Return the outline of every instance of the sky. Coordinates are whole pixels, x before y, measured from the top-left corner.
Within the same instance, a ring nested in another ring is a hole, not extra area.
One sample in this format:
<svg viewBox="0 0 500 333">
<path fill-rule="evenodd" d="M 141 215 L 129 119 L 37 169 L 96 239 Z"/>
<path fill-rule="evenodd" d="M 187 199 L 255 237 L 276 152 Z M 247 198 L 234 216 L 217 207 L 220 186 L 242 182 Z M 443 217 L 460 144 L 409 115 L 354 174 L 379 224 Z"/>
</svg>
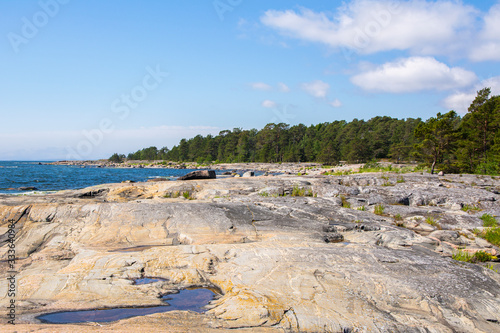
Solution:
<svg viewBox="0 0 500 333">
<path fill-rule="evenodd" d="M 216 135 L 222 130 L 262 128 L 269 123 L 303 124 L 308 125 L 339 120 L 368 119 L 377 116 L 426 119 L 451 110 L 463 115 L 479 89 L 491 86 L 493 94 L 500 94 L 500 1 L 410 0 L 292 1 L 228 0 L 165 1 L 26 0 L 24 1 L 0 1 L 0 160 L 50 160 L 107 158 L 116 152 L 126 154 L 148 146 L 172 147 L 182 138 L 211 134 Z"/>
</svg>

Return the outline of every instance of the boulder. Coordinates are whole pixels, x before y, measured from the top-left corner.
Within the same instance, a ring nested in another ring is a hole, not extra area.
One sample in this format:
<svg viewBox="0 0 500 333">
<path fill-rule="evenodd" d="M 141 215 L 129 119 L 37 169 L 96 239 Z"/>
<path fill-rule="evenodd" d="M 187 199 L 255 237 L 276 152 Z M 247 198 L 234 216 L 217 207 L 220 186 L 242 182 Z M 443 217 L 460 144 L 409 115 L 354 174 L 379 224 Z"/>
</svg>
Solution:
<svg viewBox="0 0 500 333">
<path fill-rule="evenodd" d="M 206 179 L 215 179 L 216 175 L 215 171 L 211 170 L 197 170 L 199 171 L 194 171 L 187 174 L 178 178 L 178 180 L 187 180 Z"/>
<path fill-rule="evenodd" d="M 23 191 L 30 191 L 39 190 L 35 187 L 19 187 L 18 190 Z"/>
<path fill-rule="evenodd" d="M 253 177 L 255 176 L 255 172 L 253 171 L 248 171 L 246 172 L 241 176 L 245 178 L 249 177 Z"/>
<path fill-rule="evenodd" d="M 342 242 L 344 241 L 344 237 L 342 234 L 336 233 L 331 233 L 325 236 L 324 237 L 324 241 L 327 243 L 337 243 Z"/>
</svg>

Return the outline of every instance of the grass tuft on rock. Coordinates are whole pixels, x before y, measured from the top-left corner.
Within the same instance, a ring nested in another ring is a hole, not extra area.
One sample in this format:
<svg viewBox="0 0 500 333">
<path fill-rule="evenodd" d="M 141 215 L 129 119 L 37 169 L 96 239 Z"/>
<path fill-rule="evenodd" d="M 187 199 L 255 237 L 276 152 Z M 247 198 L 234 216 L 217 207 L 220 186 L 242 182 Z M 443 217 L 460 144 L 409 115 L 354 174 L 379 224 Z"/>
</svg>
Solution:
<svg viewBox="0 0 500 333">
<path fill-rule="evenodd" d="M 486 227 L 498 227 L 498 223 L 494 216 L 487 214 L 483 214 L 480 218 L 483 222 L 483 226 Z"/>
<path fill-rule="evenodd" d="M 384 213 L 385 207 L 382 205 L 376 205 L 374 209 L 374 213 L 377 215 L 383 215 Z"/>
<path fill-rule="evenodd" d="M 465 262 L 474 263 L 483 262 L 487 262 L 495 259 L 497 258 L 488 253 L 484 251 L 478 251 L 473 254 L 467 252 L 459 250 L 452 254 L 452 258 L 455 260 Z"/>
</svg>

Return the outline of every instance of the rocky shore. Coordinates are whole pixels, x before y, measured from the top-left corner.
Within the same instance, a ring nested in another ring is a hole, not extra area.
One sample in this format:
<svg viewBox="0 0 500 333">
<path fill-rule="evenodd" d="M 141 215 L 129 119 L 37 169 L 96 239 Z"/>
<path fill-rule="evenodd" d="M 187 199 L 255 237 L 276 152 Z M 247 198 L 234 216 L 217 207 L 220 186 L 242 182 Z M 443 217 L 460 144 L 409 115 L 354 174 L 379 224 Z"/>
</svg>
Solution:
<svg viewBox="0 0 500 333">
<path fill-rule="evenodd" d="M 289 175 L 143 183 L 106 184 L 75 191 L 63 191 L 42 196 L 0 196 L 0 244 L 1 290 L 8 289 L 8 225 L 16 224 L 15 248 L 17 257 L 16 331 L 21 332 L 112 332 L 380 332 L 495 332 L 500 330 L 500 266 L 497 262 L 498 247 L 481 237 L 485 230 L 484 216 L 500 216 L 500 180 L 490 176 L 372 173 L 341 176 L 321 175 L 320 166 L 300 165 Z M 39 315 L 56 311 L 161 305 L 160 296 L 171 291 L 201 286 L 213 288 L 218 294 L 206 313 L 178 311 L 133 318 L 110 323 L 87 323 L 67 325 L 44 324 L 35 319 Z M 474 263 L 456 260 L 458 254 L 480 253 L 487 260 Z M 152 284 L 136 285 L 132 280 L 143 277 L 163 279 Z M 14 331 L 3 314 L 0 320 L 0 331 Z M 2 292 L 0 307 L 5 310 L 11 299 Z M 296 171 L 314 169 L 318 171 L 297 177 Z M 245 169 L 231 164 L 228 170 Z"/>
<path fill-rule="evenodd" d="M 122 163 L 116 163 L 105 160 L 91 160 L 89 161 L 61 161 L 46 163 L 49 165 L 64 165 L 86 167 L 111 168 L 160 168 L 183 169 L 202 169 L 217 170 L 244 171 L 249 170 L 273 173 L 296 173 L 301 172 L 320 173 L 328 170 L 335 172 L 351 170 L 358 170 L 363 164 L 340 165 L 335 167 L 325 167 L 319 163 L 311 163 L 307 162 L 303 163 L 228 163 L 206 164 L 199 164 L 195 162 L 150 161 L 144 161 L 128 160 Z M 401 165 L 389 163 L 381 163 L 384 165 L 393 165 L 398 168 L 408 165 Z"/>
</svg>

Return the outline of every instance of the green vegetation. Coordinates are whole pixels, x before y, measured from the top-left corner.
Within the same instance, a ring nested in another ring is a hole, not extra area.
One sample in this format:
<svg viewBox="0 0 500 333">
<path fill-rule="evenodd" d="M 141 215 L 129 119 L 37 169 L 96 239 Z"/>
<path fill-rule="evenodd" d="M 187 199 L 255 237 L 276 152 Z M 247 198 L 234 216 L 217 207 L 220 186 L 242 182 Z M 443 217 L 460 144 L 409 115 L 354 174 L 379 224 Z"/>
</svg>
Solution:
<svg viewBox="0 0 500 333">
<path fill-rule="evenodd" d="M 431 217 L 427 217 L 426 219 L 426 223 L 437 228 L 437 229 L 441 229 L 441 227 L 437 221 L 436 221 Z"/>
<path fill-rule="evenodd" d="M 398 176 L 397 183 L 405 183 L 405 180 L 403 176 L 399 177 Z"/>
<path fill-rule="evenodd" d="M 486 265 L 486 269 L 487 268 L 494 271 L 494 272 L 498 273 L 498 271 L 499 270 L 495 269 L 495 265 L 491 264 L 487 264 L 489 265 Z"/>
<path fill-rule="evenodd" d="M 362 211 L 366 211 L 366 210 L 365 206 L 361 206 L 356 208 L 358 209 L 356 210 Z"/>
<path fill-rule="evenodd" d="M 463 251 L 459 250 L 452 254 L 452 258 L 455 260 L 460 261 L 472 263 L 485 262 L 490 261 L 497 258 L 484 251 L 480 251 L 476 252 L 473 254 Z"/>
<path fill-rule="evenodd" d="M 488 214 L 483 214 L 480 218 L 483 222 L 483 226 L 486 227 L 497 227 L 498 225 L 496 218 Z"/>
<path fill-rule="evenodd" d="M 394 218 L 396 221 L 401 221 L 404 219 L 402 217 L 399 213 L 395 215 Z"/>
<path fill-rule="evenodd" d="M 305 196 L 309 197 L 313 197 L 314 195 L 311 189 L 300 188 L 298 185 L 295 185 L 292 190 L 292 192 L 291 196 L 301 196 L 301 197 Z"/>
<path fill-rule="evenodd" d="M 483 233 L 479 234 L 479 237 L 486 239 L 487 241 L 496 246 L 500 246 L 500 227 L 494 227 L 496 228 L 491 228 L 484 231 Z"/>
<path fill-rule="evenodd" d="M 345 208 L 351 208 L 351 206 L 350 201 L 349 203 L 345 197 L 341 195 L 340 197 L 342 202 L 342 207 Z"/>
<path fill-rule="evenodd" d="M 164 197 L 167 198 L 178 198 L 182 196 L 183 197 L 190 200 L 194 200 L 195 198 L 190 195 L 192 194 L 188 191 L 177 191 L 173 192 L 169 192 L 165 193 Z"/>
<path fill-rule="evenodd" d="M 397 161 L 413 160 L 411 153 L 413 145 L 418 142 L 413 135 L 413 131 L 422 119 L 397 119 L 385 116 L 373 118 L 367 121 L 355 119 L 351 122 L 337 121 L 308 126 L 301 124 L 293 126 L 282 123 L 270 123 L 260 130 L 255 129 L 247 130 L 236 128 L 222 131 L 216 136 L 209 135 L 205 136 L 198 135 L 190 139 L 183 139 L 170 150 L 165 147 L 161 149 L 154 147 L 149 147 L 128 155 L 127 159 L 148 160 L 167 160 L 181 162 L 211 163 L 212 161 L 225 163 L 236 162 L 320 162 L 336 166 L 340 161 L 355 162 L 366 162 L 374 159 L 391 158 Z"/>
<path fill-rule="evenodd" d="M 384 213 L 385 207 L 382 205 L 376 205 L 374 209 L 374 213 L 377 215 L 383 215 Z"/>
<path fill-rule="evenodd" d="M 453 111 L 444 114 L 440 113 L 424 122 L 420 119 L 399 119 L 378 116 L 368 120 L 337 121 L 308 126 L 301 124 L 293 126 L 283 123 L 270 123 L 260 130 L 255 129 L 245 130 L 237 128 L 222 131 L 216 136 L 209 135 L 205 136 L 198 135 L 190 139 L 183 139 L 170 150 L 166 147 L 160 149 L 149 147 L 128 155 L 127 159 L 142 160 L 165 160 L 181 162 L 214 163 L 249 162 L 320 162 L 329 165 L 337 165 L 341 161 L 352 163 L 367 163 L 359 172 L 407 172 L 412 170 L 397 170 L 390 167 L 383 167 L 372 160 L 390 159 L 396 162 L 420 160 L 433 174 L 436 169 L 449 173 L 470 173 L 496 175 L 500 174 L 500 96 L 491 96 L 491 88 L 484 88 L 478 92 L 467 113 L 462 117 Z"/>
<path fill-rule="evenodd" d="M 269 197 L 269 193 L 265 191 L 261 192 L 258 194 L 263 197 Z"/>
<path fill-rule="evenodd" d="M 467 205 L 464 205 L 461 209 L 462 211 L 467 212 L 475 212 L 483 210 L 478 206 L 472 206 L 465 204 Z"/>
<path fill-rule="evenodd" d="M 115 153 L 108 159 L 109 162 L 118 163 L 123 163 L 125 158 L 125 155 L 121 154 Z"/>
</svg>

